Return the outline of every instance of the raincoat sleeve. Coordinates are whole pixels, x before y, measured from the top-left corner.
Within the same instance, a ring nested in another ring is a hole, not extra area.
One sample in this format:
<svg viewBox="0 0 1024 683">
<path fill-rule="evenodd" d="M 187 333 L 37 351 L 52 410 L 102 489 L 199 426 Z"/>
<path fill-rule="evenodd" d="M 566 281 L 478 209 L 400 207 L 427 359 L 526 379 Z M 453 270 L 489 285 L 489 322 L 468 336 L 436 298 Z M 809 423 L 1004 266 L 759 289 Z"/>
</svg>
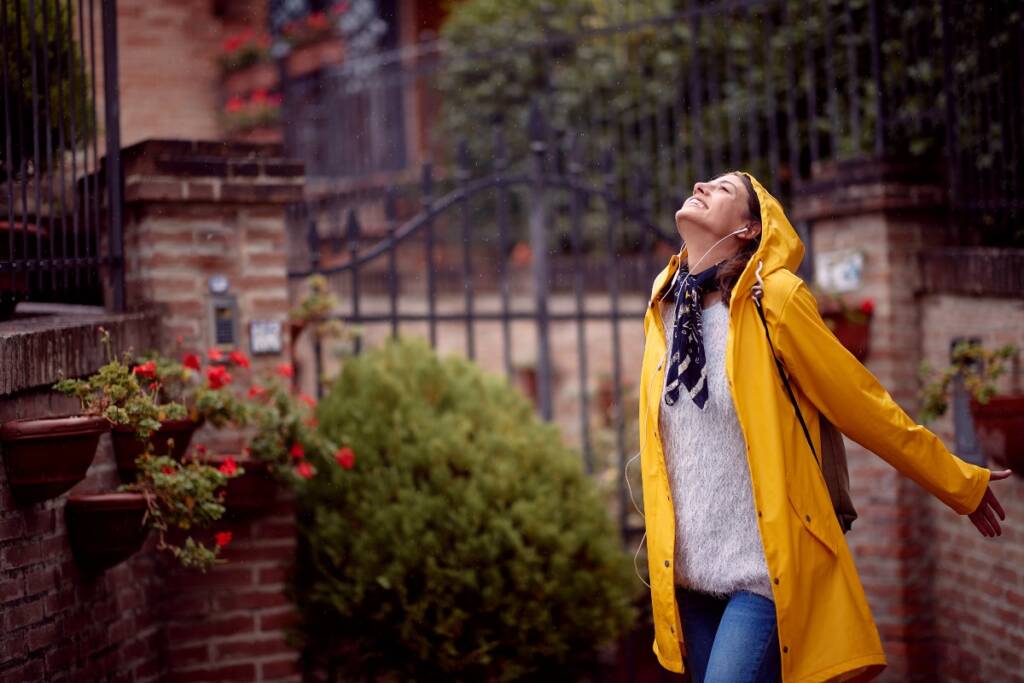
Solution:
<svg viewBox="0 0 1024 683">
<path fill-rule="evenodd" d="M 949 451 L 938 436 L 913 420 L 895 401 L 879 381 L 833 334 L 820 315 L 816 300 L 806 284 L 801 279 L 787 297 L 779 314 L 777 350 L 791 380 L 820 411 L 845 435 L 882 458 L 902 474 L 910 478 L 959 514 L 969 514 L 977 508 L 988 486 L 991 470 L 968 463 Z"/>
</svg>

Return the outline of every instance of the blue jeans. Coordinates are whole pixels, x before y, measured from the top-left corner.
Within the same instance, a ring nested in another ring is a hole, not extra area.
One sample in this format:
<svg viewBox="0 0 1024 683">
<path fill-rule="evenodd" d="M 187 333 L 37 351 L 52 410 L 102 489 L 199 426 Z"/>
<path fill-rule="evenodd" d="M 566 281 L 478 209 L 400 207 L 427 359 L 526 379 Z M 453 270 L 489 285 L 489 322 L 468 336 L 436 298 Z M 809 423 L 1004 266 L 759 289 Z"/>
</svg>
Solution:
<svg viewBox="0 0 1024 683">
<path fill-rule="evenodd" d="M 686 651 L 687 667 L 691 670 L 694 683 L 776 683 L 781 681 L 781 661 L 774 602 L 762 596 L 745 590 L 737 591 L 725 599 L 676 585 Z"/>
</svg>

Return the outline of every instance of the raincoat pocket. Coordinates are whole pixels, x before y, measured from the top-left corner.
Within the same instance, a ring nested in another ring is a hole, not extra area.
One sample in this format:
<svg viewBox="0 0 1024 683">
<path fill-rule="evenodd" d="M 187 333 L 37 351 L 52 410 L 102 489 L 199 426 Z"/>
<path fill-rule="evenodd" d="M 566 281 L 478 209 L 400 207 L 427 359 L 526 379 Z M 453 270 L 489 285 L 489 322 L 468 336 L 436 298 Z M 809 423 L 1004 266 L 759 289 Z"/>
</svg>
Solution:
<svg viewBox="0 0 1024 683">
<path fill-rule="evenodd" d="M 799 519 L 804 528 L 827 548 L 834 556 L 838 556 L 838 548 L 836 539 L 827 526 L 829 520 L 810 506 L 803 504 L 799 499 L 795 499 L 791 490 L 787 488 L 787 497 L 794 513 Z"/>
</svg>

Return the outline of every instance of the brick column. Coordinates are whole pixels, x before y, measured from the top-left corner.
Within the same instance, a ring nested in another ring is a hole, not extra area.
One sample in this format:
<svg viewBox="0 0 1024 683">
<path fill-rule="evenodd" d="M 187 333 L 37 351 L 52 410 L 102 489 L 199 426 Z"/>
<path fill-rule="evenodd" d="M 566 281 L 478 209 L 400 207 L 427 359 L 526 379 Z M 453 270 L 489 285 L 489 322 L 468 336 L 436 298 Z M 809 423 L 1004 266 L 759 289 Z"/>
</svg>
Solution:
<svg viewBox="0 0 1024 683">
<path fill-rule="evenodd" d="M 917 252 L 924 246 L 945 243 L 944 191 L 941 180 L 914 166 L 873 159 L 828 164 L 815 169 L 811 183 L 797 189 L 792 218 L 812 222 L 812 254 L 820 255 L 836 250 L 855 248 L 865 253 L 862 289 L 850 294 L 857 299 L 869 296 L 875 303 L 869 355 L 865 364 L 911 416 L 916 414 L 917 369 L 921 356 L 921 323 L 917 296 Z M 932 582 L 935 566 L 930 550 L 933 522 L 928 501 L 929 494 L 878 457 L 847 439 L 852 492 L 860 517 L 847 537 L 890 661 L 887 681 L 936 681 L 937 630 L 934 616 Z"/>
<path fill-rule="evenodd" d="M 280 145 L 168 140 L 146 140 L 122 150 L 125 181 L 125 214 L 126 302 L 130 310 L 159 304 L 166 312 L 160 329 L 161 347 L 169 351 L 179 333 L 205 347 L 214 345 L 210 307 L 212 295 L 208 287 L 209 276 L 224 275 L 238 303 L 238 348 L 249 350 L 248 322 L 256 318 L 283 319 L 288 310 L 284 213 L 285 205 L 302 199 L 304 174 L 302 162 L 284 159 Z"/>
<path fill-rule="evenodd" d="M 211 307 L 218 295 L 210 290 L 207 280 L 216 274 L 227 278 L 227 292 L 236 298 L 237 342 L 223 349 L 237 348 L 252 357 L 252 373 L 259 373 L 289 359 L 288 336 L 283 324 L 289 308 L 286 266 L 285 205 L 303 198 L 303 164 L 282 157 L 281 145 L 204 141 L 146 140 L 122 150 L 125 185 L 124 246 L 127 308 L 161 310 L 157 344 L 166 353 L 173 352 L 177 335 L 183 335 L 190 349 L 201 351 L 216 344 Z M 298 653 L 285 642 L 284 629 L 294 619 L 293 606 L 284 593 L 285 581 L 295 559 L 294 499 L 284 490 L 278 490 L 277 500 L 254 518 L 222 519 L 212 529 L 199 531 L 199 537 L 209 541 L 215 531 L 230 530 L 234 538 L 223 554 L 227 562 L 203 574 L 182 568 L 166 554 L 159 557 L 161 646 L 165 681 L 231 680 L 262 681 L 299 680 Z M 256 356 L 250 355 L 249 322 L 256 319 L 282 321 L 282 353 Z M 207 424 L 194 435 L 193 444 L 205 444 L 213 452 L 236 452 L 242 436 L 231 430 L 215 431 Z"/>
</svg>

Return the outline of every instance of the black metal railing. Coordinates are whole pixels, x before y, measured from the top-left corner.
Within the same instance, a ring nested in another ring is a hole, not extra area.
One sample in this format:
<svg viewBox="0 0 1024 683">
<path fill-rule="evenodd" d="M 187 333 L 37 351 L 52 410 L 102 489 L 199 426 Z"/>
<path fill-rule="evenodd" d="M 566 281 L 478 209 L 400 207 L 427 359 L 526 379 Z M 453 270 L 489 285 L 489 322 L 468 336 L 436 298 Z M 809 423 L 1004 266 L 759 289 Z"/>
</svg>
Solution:
<svg viewBox="0 0 1024 683">
<path fill-rule="evenodd" d="M 1023 148 L 1024 12 L 1017 2 L 966 3 L 932 0 L 901 3 L 800 0 L 731 0 L 682 3 L 680 11 L 656 15 L 642 2 L 615 9 L 596 26 L 569 31 L 553 20 L 536 37 L 475 35 L 481 27 L 449 30 L 444 39 L 388 51 L 351 55 L 340 65 L 301 79 L 284 79 L 289 151 L 306 161 L 309 176 L 390 183 L 395 172 L 417 168 L 427 158 L 439 167 L 453 163 L 451 139 L 468 132 L 474 158 L 481 158 L 490 138 L 489 129 L 498 118 L 508 123 L 510 157 L 526 158 L 525 116 L 531 98 L 541 98 L 555 127 L 574 130 L 592 159 L 608 146 L 615 147 L 623 201 L 636 190 L 629 180 L 645 182 L 656 215 L 676 208 L 696 181 L 740 165 L 754 173 L 785 202 L 820 162 L 869 155 L 916 159 L 944 169 L 951 192 L 951 220 L 961 226 L 964 243 L 1024 246 L 1021 212 L 1024 207 Z"/>
<path fill-rule="evenodd" d="M 121 179 L 116 19 L 115 0 L 0 0 L 0 43 L 3 51 L 0 117 L 3 127 L 3 142 L 0 151 L 0 287 L 0 320 L 11 316 L 19 300 L 106 305 L 111 310 L 124 310 L 121 220 L 121 182 L 104 182 L 102 177 Z M 101 147 L 105 147 L 105 158 L 100 157 Z M 110 279 L 104 288 L 103 277 Z"/>
</svg>

